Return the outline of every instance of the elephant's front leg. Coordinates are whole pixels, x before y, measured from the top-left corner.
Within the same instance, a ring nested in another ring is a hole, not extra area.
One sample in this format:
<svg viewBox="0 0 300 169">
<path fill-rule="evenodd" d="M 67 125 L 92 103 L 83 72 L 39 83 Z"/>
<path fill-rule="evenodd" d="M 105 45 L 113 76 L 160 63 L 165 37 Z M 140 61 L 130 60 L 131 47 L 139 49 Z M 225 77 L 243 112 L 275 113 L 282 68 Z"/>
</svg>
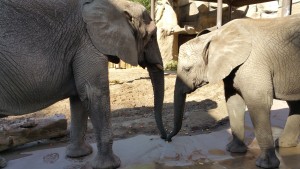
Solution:
<svg viewBox="0 0 300 169">
<path fill-rule="evenodd" d="M 285 125 L 284 130 L 281 136 L 276 141 L 276 146 L 281 147 L 293 147 L 297 146 L 298 142 L 298 138 L 300 134 L 300 101 L 287 101 L 288 104 L 290 109 L 289 117 L 288 118 Z"/>
<path fill-rule="evenodd" d="M 108 69 L 108 61 L 107 57 L 100 53 L 92 47 L 87 50 L 82 52 L 84 52 L 83 56 L 79 55 L 74 60 L 73 66 L 76 85 L 77 91 L 81 100 L 89 114 L 96 135 L 98 152 L 95 158 L 91 164 L 93 168 L 101 169 L 103 168 L 107 169 L 116 168 L 120 166 L 120 160 L 113 152 L 112 148 L 113 140 L 113 136 L 111 127 L 110 114 L 110 99 L 109 92 Z"/>
<path fill-rule="evenodd" d="M 244 123 L 245 107 L 246 109 L 245 103 L 243 99 L 233 88 L 228 81 L 224 81 L 226 105 L 227 105 L 227 110 L 229 115 L 230 125 L 232 133 L 232 137 L 233 137 L 231 142 L 227 144 L 226 148 L 229 152 L 238 153 L 242 153 L 247 151 L 247 147 L 244 143 L 244 137 L 245 133 L 244 128 Z"/>
<path fill-rule="evenodd" d="M 270 116 L 270 110 L 272 103 L 272 97 L 264 96 L 265 91 L 252 91 L 251 95 L 254 97 L 249 98 L 249 94 L 248 96 L 244 96 L 246 104 L 249 110 L 251 119 L 253 124 L 257 141 L 261 150 L 261 154 L 260 155 L 256 161 L 256 165 L 263 168 L 276 168 L 279 166 L 280 162 L 276 155 L 275 150 L 271 127 Z"/>
<path fill-rule="evenodd" d="M 81 101 L 78 96 L 74 96 L 70 98 L 71 118 L 71 127 L 70 138 L 71 142 L 69 146 L 68 144 L 66 155 L 69 157 L 79 157 L 88 155 L 92 153 L 92 148 L 89 144 L 85 143 L 84 137 L 86 132 L 87 126 L 88 112 L 85 110 L 83 105 Z"/>
<path fill-rule="evenodd" d="M 88 105 L 91 119 L 94 129 L 96 135 L 98 152 L 96 157 L 92 163 L 93 168 L 116 168 L 120 166 L 120 159 L 113 153 L 112 149 L 113 139 L 113 135 L 111 127 L 110 110 L 110 103 L 109 88 L 107 66 L 102 65 L 103 68 L 101 70 L 102 72 L 100 77 L 94 77 L 99 80 L 99 84 L 100 88 L 91 86 L 87 86 L 89 100 Z"/>
</svg>

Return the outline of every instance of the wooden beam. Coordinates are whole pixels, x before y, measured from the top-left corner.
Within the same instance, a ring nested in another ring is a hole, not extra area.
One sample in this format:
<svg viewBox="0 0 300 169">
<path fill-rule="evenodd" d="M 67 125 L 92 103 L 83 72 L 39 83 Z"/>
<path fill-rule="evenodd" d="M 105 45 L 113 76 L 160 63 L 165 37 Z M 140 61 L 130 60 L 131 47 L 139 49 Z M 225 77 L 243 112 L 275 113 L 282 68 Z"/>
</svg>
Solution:
<svg viewBox="0 0 300 169">
<path fill-rule="evenodd" d="M 232 0 L 232 1 L 231 5 L 236 7 L 240 7 L 241 6 L 254 4 L 268 2 L 273 1 L 275 0 Z"/>
<path fill-rule="evenodd" d="M 230 3 L 233 6 L 238 7 L 246 5 L 248 5 L 260 3 L 273 1 L 275 0 L 223 0 L 223 3 L 225 3 L 229 5 Z M 216 2 L 215 3 L 219 1 L 217 0 L 195 0 L 198 1 L 212 2 Z"/>
</svg>

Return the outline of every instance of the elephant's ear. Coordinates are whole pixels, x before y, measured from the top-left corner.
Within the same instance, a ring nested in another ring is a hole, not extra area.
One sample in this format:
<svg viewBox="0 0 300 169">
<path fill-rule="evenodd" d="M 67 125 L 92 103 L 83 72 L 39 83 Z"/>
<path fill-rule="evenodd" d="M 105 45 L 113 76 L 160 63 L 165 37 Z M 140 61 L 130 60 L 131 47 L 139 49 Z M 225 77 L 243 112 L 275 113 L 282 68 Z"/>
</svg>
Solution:
<svg viewBox="0 0 300 169">
<path fill-rule="evenodd" d="M 138 63 L 138 57 L 137 46 L 136 41 L 134 35 L 134 31 L 130 23 L 130 19 L 132 19 L 128 12 L 124 11 L 114 4 L 109 0 L 89 0 L 92 2 L 85 3 L 83 6 L 82 13 L 83 19 L 86 24 L 87 31 L 95 47 L 102 53 L 108 55 L 116 56 L 127 63 L 136 66 Z"/>
<path fill-rule="evenodd" d="M 221 27 L 206 45 L 203 52 L 204 60 L 207 65 L 207 78 L 210 83 L 214 83 L 220 81 L 229 75 L 233 69 L 242 64 L 246 61 L 249 56 L 251 52 L 252 41 L 250 33 L 246 29 L 243 25 L 236 22 L 231 22 Z"/>
</svg>

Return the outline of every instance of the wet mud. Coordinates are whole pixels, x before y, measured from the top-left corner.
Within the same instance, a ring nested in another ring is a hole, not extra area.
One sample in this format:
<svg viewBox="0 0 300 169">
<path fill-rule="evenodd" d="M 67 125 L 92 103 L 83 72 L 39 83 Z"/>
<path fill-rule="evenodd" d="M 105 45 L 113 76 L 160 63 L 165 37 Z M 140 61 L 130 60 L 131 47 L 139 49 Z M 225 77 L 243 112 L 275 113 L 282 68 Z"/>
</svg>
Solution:
<svg viewBox="0 0 300 169">
<path fill-rule="evenodd" d="M 181 166 L 169 166 L 162 164 L 157 163 L 132 166 L 127 167 L 123 169 L 181 169 L 262 169 L 254 165 L 257 157 L 261 154 L 259 149 L 249 149 L 247 153 L 240 153 L 242 154 L 235 153 L 231 153 L 232 158 L 225 160 L 218 161 L 214 161 L 207 159 L 203 158 L 199 160 L 195 161 L 195 165 Z M 297 147 L 289 148 L 278 148 L 276 152 L 279 159 L 281 163 L 278 169 L 300 169 L 300 143 Z M 226 155 L 226 151 L 216 149 L 214 150 L 209 150 L 209 154 L 214 155 Z"/>
</svg>

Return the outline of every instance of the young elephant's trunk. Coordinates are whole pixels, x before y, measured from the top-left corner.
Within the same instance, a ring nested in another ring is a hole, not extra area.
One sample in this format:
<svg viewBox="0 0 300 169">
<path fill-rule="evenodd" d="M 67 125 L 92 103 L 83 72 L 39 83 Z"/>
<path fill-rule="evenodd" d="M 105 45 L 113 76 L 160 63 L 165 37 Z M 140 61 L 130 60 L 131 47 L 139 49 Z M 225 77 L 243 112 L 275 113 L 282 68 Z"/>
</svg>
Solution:
<svg viewBox="0 0 300 169">
<path fill-rule="evenodd" d="M 157 126 L 160 132 L 162 140 L 167 138 L 167 135 L 163 124 L 162 117 L 162 112 L 164 96 L 164 71 L 156 68 L 157 67 L 148 66 L 147 68 L 150 76 L 153 88 L 154 94 L 154 113 Z"/>
<path fill-rule="evenodd" d="M 182 126 L 183 115 L 185 106 L 186 95 L 185 88 L 187 88 L 187 86 L 177 77 L 175 86 L 174 97 L 174 126 L 173 130 L 170 134 L 167 139 L 167 141 L 171 141 L 172 137 L 176 135 L 180 130 Z"/>
</svg>

